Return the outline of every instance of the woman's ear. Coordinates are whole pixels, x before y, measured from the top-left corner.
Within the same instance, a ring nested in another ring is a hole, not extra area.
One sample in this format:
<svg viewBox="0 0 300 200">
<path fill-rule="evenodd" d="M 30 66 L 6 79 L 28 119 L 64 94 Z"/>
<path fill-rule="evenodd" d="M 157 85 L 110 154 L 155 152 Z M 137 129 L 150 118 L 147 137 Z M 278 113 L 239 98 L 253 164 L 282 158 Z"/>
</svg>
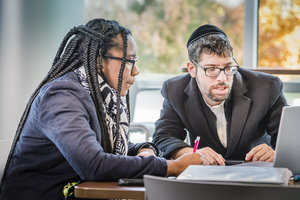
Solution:
<svg viewBox="0 0 300 200">
<path fill-rule="evenodd" d="M 193 79 L 194 77 L 195 79 L 196 73 L 195 66 L 190 60 L 187 64 L 188 71 Z"/>
<path fill-rule="evenodd" d="M 101 59 L 102 69 L 103 74 L 106 70 L 108 64 L 107 61 L 108 63 L 107 58 L 106 60 L 103 56 Z M 100 57 L 97 57 L 97 70 L 98 74 L 101 74 L 100 65 Z"/>
</svg>

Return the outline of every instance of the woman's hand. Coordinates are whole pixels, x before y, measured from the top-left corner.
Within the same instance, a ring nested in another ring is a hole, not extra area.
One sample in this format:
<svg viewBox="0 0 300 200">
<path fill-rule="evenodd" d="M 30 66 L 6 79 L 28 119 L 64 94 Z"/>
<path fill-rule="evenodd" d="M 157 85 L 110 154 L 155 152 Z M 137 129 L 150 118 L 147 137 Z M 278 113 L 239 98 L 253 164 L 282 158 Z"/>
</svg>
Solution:
<svg viewBox="0 0 300 200">
<path fill-rule="evenodd" d="M 196 153 L 188 153 L 184 154 L 176 159 L 177 160 L 167 160 L 168 169 L 167 176 L 177 176 L 181 173 L 190 165 L 199 165 L 203 164 L 203 159 L 202 161 L 200 153 Z"/>
</svg>

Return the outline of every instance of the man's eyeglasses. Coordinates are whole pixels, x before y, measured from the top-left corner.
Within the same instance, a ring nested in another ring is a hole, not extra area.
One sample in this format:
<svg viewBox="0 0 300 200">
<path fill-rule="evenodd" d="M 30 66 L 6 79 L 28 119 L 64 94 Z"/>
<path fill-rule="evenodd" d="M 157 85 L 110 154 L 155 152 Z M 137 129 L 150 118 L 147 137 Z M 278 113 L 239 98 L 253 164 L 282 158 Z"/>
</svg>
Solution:
<svg viewBox="0 0 300 200">
<path fill-rule="evenodd" d="M 239 66 L 235 60 L 234 58 L 234 60 L 236 64 L 237 65 L 232 66 L 228 66 L 223 68 L 219 68 L 215 67 L 205 68 L 193 60 L 191 61 L 199 67 L 203 69 L 205 71 L 205 75 L 209 77 L 218 77 L 222 70 L 223 72 L 224 70 L 225 75 L 228 76 L 235 75 L 233 74 L 237 73 Z"/>
<path fill-rule="evenodd" d="M 134 68 L 134 65 L 135 67 L 137 60 L 138 62 L 138 58 L 136 55 L 133 60 L 129 59 L 125 59 L 126 63 L 131 63 L 132 64 L 131 69 L 132 72 Z M 107 55 L 103 55 L 103 57 L 113 59 L 122 61 L 123 59 L 124 58 L 118 57 L 116 57 Z"/>
</svg>

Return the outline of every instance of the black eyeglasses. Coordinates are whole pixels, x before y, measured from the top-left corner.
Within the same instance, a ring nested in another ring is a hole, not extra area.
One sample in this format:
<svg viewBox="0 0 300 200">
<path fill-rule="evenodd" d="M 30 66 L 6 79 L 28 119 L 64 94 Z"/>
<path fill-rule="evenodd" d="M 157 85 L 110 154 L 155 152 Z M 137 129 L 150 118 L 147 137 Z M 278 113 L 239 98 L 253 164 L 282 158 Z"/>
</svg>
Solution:
<svg viewBox="0 0 300 200">
<path fill-rule="evenodd" d="M 132 64 L 131 71 L 133 71 L 134 67 L 135 66 L 137 61 L 138 61 L 138 56 L 135 56 L 133 60 L 129 59 L 125 59 L 126 63 L 131 63 Z M 118 57 L 116 57 L 107 55 L 103 55 L 103 57 L 113 59 L 122 61 L 123 59 L 124 58 Z"/>
<path fill-rule="evenodd" d="M 238 70 L 239 66 L 236 61 L 235 58 L 234 60 L 236 64 L 237 65 L 232 66 L 228 66 L 223 68 L 219 68 L 215 67 L 205 68 L 193 60 L 191 61 L 199 67 L 203 69 L 205 71 L 205 75 L 209 77 L 218 77 L 221 72 L 221 71 L 225 71 L 224 72 L 226 76 L 230 76 L 236 74 Z"/>
</svg>

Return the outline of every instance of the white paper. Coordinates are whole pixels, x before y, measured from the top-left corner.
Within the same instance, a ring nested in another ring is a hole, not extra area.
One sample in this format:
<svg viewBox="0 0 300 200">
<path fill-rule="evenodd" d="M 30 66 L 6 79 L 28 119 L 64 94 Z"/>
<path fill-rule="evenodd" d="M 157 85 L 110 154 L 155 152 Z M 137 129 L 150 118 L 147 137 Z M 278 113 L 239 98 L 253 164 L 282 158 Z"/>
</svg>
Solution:
<svg viewBox="0 0 300 200">
<path fill-rule="evenodd" d="M 177 178 L 179 180 L 191 180 L 206 181 L 229 182 L 259 183 L 283 184 L 288 185 L 289 179 L 292 175 L 292 173 L 289 169 L 285 168 L 266 167 L 240 166 L 236 165 L 232 166 L 214 166 L 194 165 L 190 165 L 187 169 L 182 172 Z"/>
</svg>

